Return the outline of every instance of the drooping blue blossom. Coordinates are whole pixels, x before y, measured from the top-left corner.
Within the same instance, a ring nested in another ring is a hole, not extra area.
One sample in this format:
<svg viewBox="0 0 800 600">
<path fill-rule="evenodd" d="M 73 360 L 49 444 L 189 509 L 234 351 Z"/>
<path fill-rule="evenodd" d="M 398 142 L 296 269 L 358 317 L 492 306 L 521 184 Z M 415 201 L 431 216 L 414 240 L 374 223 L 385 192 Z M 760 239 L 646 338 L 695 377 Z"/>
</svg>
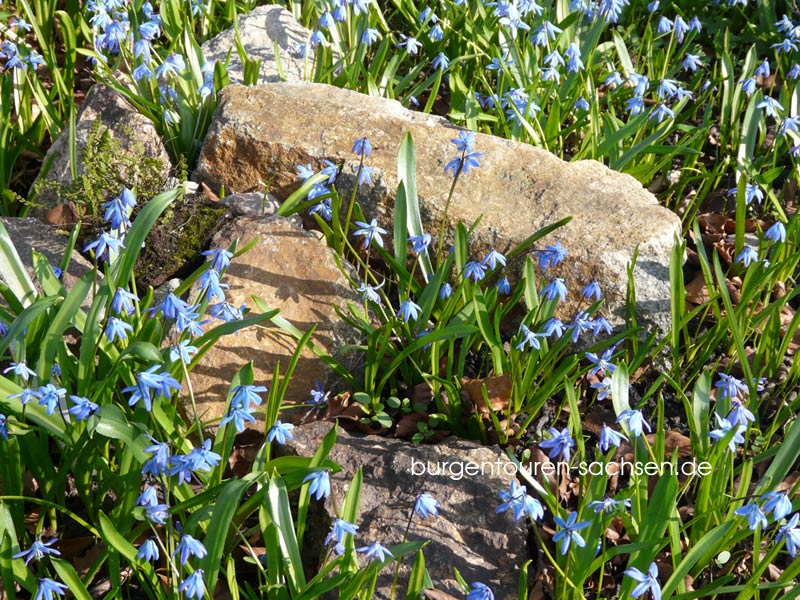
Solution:
<svg viewBox="0 0 800 600">
<path fill-rule="evenodd" d="M 28 549 L 17 553 L 11 557 L 15 559 L 24 558 L 26 567 L 32 560 L 41 561 L 44 557 L 49 555 L 56 556 L 60 556 L 61 554 L 59 550 L 51 547 L 58 541 L 57 536 L 45 542 L 43 542 L 37 537 Z"/>
<path fill-rule="evenodd" d="M 624 508 L 630 508 L 631 503 L 630 499 L 618 500 L 606 497 L 601 501 L 591 501 L 588 506 L 596 513 L 612 513 Z"/>
<path fill-rule="evenodd" d="M 108 317 L 107 324 L 104 333 L 108 340 L 112 343 L 116 340 L 127 340 L 127 332 L 133 332 L 133 327 L 128 323 L 116 317 Z"/>
<path fill-rule="evenodd" d="M 202 444 L 197 447 L 192 449 L 184 458 L 184 463 L 193 471 L 198 471 L 209 472 L 221 463 L 221 456 L 211 450 L 212 444 L 211 439 L 205 439 Z"/>
<path fill-rule="evenodd" d="M 567 73 L 576 73 L 585 69 L 585 67 L 581 57 L 580 49 L 576 43 L 572 42 L 564 52 L 564 56 L 567 61 Z"/>
<path fill-rule="evenodd" d="M 400 307 L 397 313 L 397 316 L 407 323 L 411 320 L 417 320 L 422 308 L 410 299 L 407 299 L 401 303 Z"/>
<path fill-rule="evenodd" d="M 331 202 L 330 198 L 325 198 L 320 202 L 309 209 L 309 214 L 318 214 L 326 221 L 331 221 L 332 217 L 332 209 Z"/>
<path fill-rule="evenodd" d="M 559 264 L 564 260 L 568 252 L 564 247 L 563 249 L 559 240 L 554 244 L 545 246 L 545 249 L 537 252 L 538 264 L 541 270 L 546 270 Z"/>
<path fill-rule="evenodd" d="M 159 560 L 160 556 L 158 545 L 155 539 L 151 537 L 146 540 L 140 546 L 137 553 L 137 560 L 148 562 L 154 562 Z"/>
<path fill-rule="evenodd" d="M 673 23 L 670 19 L 665 16 L 661 16 L 658 21 L 657 26 L 657 32 L 662 35 L 671 32 L 673 28 Z"/>
<path fill-rule="evenodd" d="M 187 534 L 183 534 L 173 554 L 173 558 L 178 553 L 180 556 L 179 561 L 182 566 L 186 564 L 190 557 L 194 556 L 200 559 L 206 556 L 207 551 L 203 544 L 192 536 Z"/>
<path fill-rule="evenodd" d="M 528 346 L 534 349 L 540 349 L 540 343 L 538 338 L 547 336 L 543 333 L 534 333 L 524 324 L 520 324 L 520 332 L 522 336 L 521 340 L 515 346 L 517 350 L 524 350 Z"/>
<path fill-rule="evenodd" d="M 481 582 L 473 582 L 470 584 L 471 590 L 467 593 L 466 600 L 494 600 L 494 595 L 490 588 Z"/>
<path fill-rule="evenodd" d="M 140 494 L 135 502 L 135 506 L 155 506 L 159 504 L 158 494 L 157 490 L 155 486 L 147 486 Z"/>
<path fill-rule="evenodd" d="M 553 427 L 548 428 L 551 438 L 539 443 L 540 448 L 548 450 L 548 455 L 551 459 L 555 459 L 560 455 L 567 463 L 571 457 L 571 449 L 575 447 L 575 441 L 570 437 L 569 429 L 565 427 L 560 431 Z"/>
<path fill-rule="evenodd" d="M 566 302 L 566 297 L 568 292 L 563 278 L 555 277 L 550 280 L 550 282 L 541 290 L 540 295 L 544 295 L 547 300 L 552 300 L 557 298 L 562 302 Z"/>
<path fill-rule="evenodd" d="M 123 241 L 113 233 L 102 232 L 96 240 L 92 241 L 85 246 L 83 252 L 93 251 L 98 261 L 110 261 L 115 256 L 125 247 Z"/>
<path fill-rule="evenodd" d="M 152 455 L 144 464 L 141 471 L 143 475 L 150 475 L 157 477 L 167 472 L 171 460 L 169 447 L 166 442 L 157 442 L 154 438 L 150 437 L 150 441 L 154 443 L 150 446 L 146 447 L 143 451 Z"/>
<path fill-rule="evenodd" d="M 258 395 L 267 392 L 268 388 L 264 386 L 241 384 L 236 386 L 232 389 L 231 400 L 231 404 L 234 405 L 249 408 L 251 404 L 260 405 L 263 399 Z"/>
<path fill-rule="evenodd" d="M 451 284 L 447 282 L 443 282 L 438 293 L 440 300 L 445 300 L 449 298 L 452 294 L 453 289 Z"/>
<path fill-rule="evenodd" d="M 244 304 L 238 307 L 231 303 L 227 302 L 219 302 L 208 307 L 208 311 L 211 316 L 225 322 L 231 322 L 241 320 L 245 317 L 243 314 L 246 307 Z"/>
<path fill-rule="evenodd" d="M 387 234 L 386 230 L 378 226 L 377 220 L 373 218 L 369 224 L 362 221 L 355 221 L 355 224 L 360 228 L 354 231 L 354 235 L 359 236 L 364 236 L 363 249 L 368 249 L 373 239 L 378 246 L 383 247 L 383 240 L 381 236 Z"/>
<path fill-rule="evenodd" d="M 758 262 L 758 251 L 751 246 L 746 244 L 741 251 L 736 257 L 735 262 L 739 263 L 743 263 L 745 267 L 749 267 L 751 263 Z"/>
<path fill-rule="evenodd" d="M 780 527 L 775 539 L 776 543 L 781 543 L 785 538 L 788 552 L 793 559 L 796 557 L 800 548 L 800 528 L 798 528 L 798 521 L 800 521 L 800 513 L 795 513 L 785 526 Z"/>
<path fill-rule="evenodd" d="M 620 86 L 623 82 L 623 78 L 617 71 L 613 71 L 604 79 L 603 85 L 608 88 L 612 88 Z"/>
<path fill-rule="evenodd" d="M 393 558 L 394 556 L 389 549 L 383 546 L 379 542 L 374 542 L 372 545 L 356 548 L 356 552 L 363 554 L 367 560 L 371 560 L 376 559 L 383 562 L 388 558 Z"/>
<path fill-rule="evenodd" d="M 744 444 L 745 440 L 741 432 L 745 430 L 745 427 L 738 424 L 734 424 L 717 414 L 715 415 L 719 429 L 713 430 L 709 432 L 709 436 L 714 439 L 720 440 L 727 436 L 732 429 L 735 433 L 728 443 L 728 448 L 731 452 L 735 452 L 736 448 L 736 444 Z"/>
<path fill-rule="evenodd" d="M 527 515 L 533 520 L 542 519 L 544 512 L 541 502 L 527 494 L 526 486 L 519 485 L 516 479 L 512 479 L 509 491 L 503 490 L 499 492 L 500 497 L 503 502 L 496 508 L 496 513 L 503 513 L 511 509 L 513 512 L 515 521 L 519 521 L 522 518 Z"/>
<path fill-rule="evenodd" d="M 352 148 L 352 152 L 358 155 L 363 158 L 369 157 L 372 151 L 372 146 L 367 137 L 361 137 L 356 139 L 354 143 Z"/>
<path fill-rule="evenodd" d="M 206 594 L 205 584 L 203 579 L 204 575 L 204 570 L 198 568 L 181 583 L 178 588 L 180 592 L 183 592 L 186 598 L 194 598 L 197 600 L 201 600 Z"/>
<path fill-rule="evenodd" d="M 54 595 L 62 596 L 69 590 L 68 586 L 54 580 L 47 578 L 41 578 L 38 582 L 38 587 L 33 600 L 54 600 Z"/>
<path fill-rule="evenodd" d="M 674 22 L 674 32 L 675 38 L 678 44 L 684 43 L 683 42 L 685 35 L 690 29 L 688 24 L 680 15 L 676 15 Z"/>
<path fill-rule="evenodd" d="M 338 517 L 333 523 L 331 531 L 325 539 L 324 544 L 326 545 L 333 541 L 335 542 L 334 551 L 338 554 L 342 554 L 344 551 L 344 544 L 345 536 L 349 534 L 355 536 L 359 527 L 352 523 L 346 521 Z"/>
<path fill-rule="evenodd" d="M 498 291 L 498 294 L 503 295 L 511 295 L 511 287 L 508 277 L 504 276 L 496 283 L 496 287 Z"/>
<path fill-rule="evenodd" d="M 581 295 L 584 299 L 588 300 L 592 300 L 593 297 L 596 302 L 600 300 L 602 296 L 602 291 L 599 284 L 596 280 L 592 279 L 589 283 L 587 283 L 581 291 Z"/>
<path fill-rule="evenodd" d="M 471 279 L 476 283 L 485 277 L 485 267 L 480 263 L 474 260 L 470 260 L 464 265 L 463 270 L 464 278 Z"/>
<path fill-rule="evenodd" d="M 694 72 L 699 68 L 703 66 L 700 58 L 698 55 L 692 54 L 687 52 L 684 57 L 682 62 L 682 66 L 685 71 Z"/>
<path fill-rule="evenodd" d="M 74 395 L 70 395 L 70 400 L 75 404 L 67 411 L 79 421 L 83 421 L 87 419 L 96 412 L 100 408 L 97 404 L 84 397 Z"/>
<path fill-rule="evenodd" d="M 573 105 L 574 110 L 579 110 L 588 111 L 590 107 L 589 103 L 584 97 L 579 97 Z"/>
<path fill-rule="evenodd" d="M 507 263 L 506 257 L 501 253 L 495 250 L 496 249 L 491 249 L 487 254 L 481 261 L 481 265 L 491 270 L 496 269 L 498 265 L 505 267 Z"/>
<path fill-rule="evenodd" d="M 607 452 L 611 446 L 620 447 L 621 443 L 625 436 L 609 427 L 604 423 L 599 436 L 598 446 L 602 452 Z"/>
<path fill-rule="evenodd" d="M 651 428 L 645 419 L 641 410 L 627 409 L 620 413 L 616 421 L 625 425 L 625 427 L 631 436 L 638 437 L 643 434 L 643 428 L 650 432 L 651 432 Z"/>
<path fill-rule="evenodd" d="M 742 88 L 746 95 L 749 97 L 754 93 L 757 87 L 757 80 L 753 77 L 749 77 L 742 82 Z"/>
<path fill-rule="evenodd" d="M 444 52 L 439 52 L 431 61 L 431 66 L 435 69 L 442 71 L 445 71 L 449 66 L 450 60 Z"/>
<path fill-rule="evenodd" d="M 567 328 L 571 333 L 571 338 L 573 343 L 576 343 L 582 333 L 593 330 L 593 322 L 585 311 L 579 309 L 576 313 Z"/>
<path fill-rule="evenodd" d="M 764 513 L 768 514 L 772 512 L 776 521 L 779 521 L 788 515 L 792 510 L 792 503 L 788 495 L 785 491 L 772 491 L 761 496 L 761 501 L 766 500 L 763 509 Z"/>
<path fill-rule="evenodd" d="M 310 482 L 308 492 L 310 496 L 315 496 L 318 501 L 323 499 L 329 497 L 331 492 L 330 472 L 329 468 L 324 470 L 316 471 L 305 476 L 302 483 Z"/>
<path fill-rule="evenodd" d="M 132 315 L 135 311 L 135 305 L 139 300 L 137 296 L 120 287 L 117 287 L 111 301 L 111 308 L 114 313 L 118 315 Z"/>
<path fill-rule="evenodd" d="M 198 352 L 198 348 L 192 346 L 190 340 L 182 340 L 179 344 L 173 345 L 170 350 L 170 360 L 174 362 L 179 361 L 188 365 L 191 361 L 192 357 Z"/>
<path fill-rule="evenodd" d="M 782 112 L 784 109 L 782 105 L 776 100 L 770 96 L 766 96 L 756 107 L 764 110 L 766 116 L 771 117 Z"/>
<path fill-rule="evenodd" d="M 754 76 L 759 77 L 768 78 L 771 74 L 771 70 L 769 62 L 767 59 L 764 59 L 761 64 L 756 67 L 754 71 Z"/>
<path fill-rule="evenodd" d="M 362 283 L 356 290 L 361 294 L 363 302 L 370 301 L 378 305 L 381 305 L 381 298 L 378 292 L 378 290 L 382 288 L 385 283 L 385 280 L 376 286 L 366 283 Z"/>
<path fill-rule="evenodd" d="M 34 393 L 38 399 L 38 404 L 46 407 L 46 414 L 51 415 L 59 405 L 60 402 L 65 399 L 66 393 L 66 389 L 57 387 L 51 384 L 47 384 L 38 388 Z"/>
<path fill-rule="evenodd" d="M 430 244 L 432 239 L 430 233 L 422 233 L 421 235 L 408 237 L 408 242 L 412 243 L 412 248 L 415 253 L 420 254 L 426 250 Z"/>
<path fill-rule="evenodd" d="M 778 129 L 778 134 L 782 136 L 786 136 L 790 132 L 796 133 L 800 133 L 800 116 L 789 116 L 784 118 L 780 125 Z"/>
<path fill-rule="evenodd" d="M 600 381 L 594 382 L 589 386 L 593 389 L 597 390 L 598 393 L 597 398 L 598 401 L 603 401 L 611 396 L 611 385 L 612 381 L 610 377 L 605 377 Z"/>
<path fill-rule="evenodd" d="M 664 103 L 659 103 L 650 113 L 649 119 L 656 119 L 659 124 L 666 118 L 674 118 L 675 116 L 674 112 Z"/>
<path fill-rule="evenodd" d="M 219 272 L 221 272 L 229 267 L 233 257 L 233 253 L 223 248 L 214 248 L 201 252 L 201 255 L 209 257 L 211 263 L 210 268 Z"/>
<path fill-rule="evenodd" d="M 404 49 L 410 55 L 416 55 L 422 46 L 421 42 L 419 42 L 416 38 L 412 36 L 408 36 L 404 34 L 400 34 L 401 40 L 397 45 L 399 47 Z"/>
<path fill-rule="evenodd" d="M 748 528 L 754 531 L 761 525 L 762 530 L 767 527 L 768 523 L 767 518 L 757 503 L 752 501 L 745 505 L 739 508 L 734 511 L 736 515 L 745 517 L 748 521 Z"/>
<path fill-rule="evenodd" d="M 636 115 L 644 112 L 645 108 L 644 100 L 642 96 L 635 95 L 625 101 L 625 109 L 630 112 L 631 115 Z"/>
<path fill-rule="evenodd" d="M 553 537 L 553 543 L 561 543 L 560 551 L 562 555 L 566 554 L 573 543 L 581 548 L 585 546 L 584 540 L 578 531 L 592 525 L 589 521 L 578 522 L 578 512 L 571 512 L 566 521 L 557 516 L 554 516 L 554 522 L 560 529 Z"/>
<path fill-rule="evenodd" d="M 145 507 L 144 513 L 147 520 L 153 523 L 161 525 L 166 524 L 166 520 L 169 516 L 169 506 L 166 504 L 156 504 L 158 505 Z"/>
<path fill-rule="evenodd" d="M 36 372 L 30 369 L 24 361 L 18 362 L 11 362 L 9 367 L 3 370 L 4 375 L 11 372 L 24 382 L 28 383 L 30 377 L 36 377 Z"/>
<path fill-rule="evenodd" d="M 129 400 L 129 406 L 133 406 L 141 401 L 149 413 L 152 409 L 153 392 L 156 398 L 161 397 L 166 398 L 170 397 L 173 389 L 180 390 L 182 385 L 168 373 L 156 373 L 161 365 L 153 365 L 145 371 L 136 374 L 136 381 L 135 385 L 123 388 L 122 393 L 131 393 Z"/>
<path fill-rule="evenodd" d="M 370 46 L 378 40 L 380 36 L 379 30 L 372 28 L 367 28 L 362 32 L 360 42 L 366 46 Z"/>
<path fill-rule="evenodd" d="M 660 600 L 661 596 L 661 587 L 658 581 L 658 567 L 654 561 L 649 565 L 647 573 L 643 573 L 634 567 L 627 568 L 624 573 L 635 580 L 637 584 L 631 592 L 631 598 L 639 598 L 649 591 L 654 600 Z"/>
<path fill-rule="evenodd" d="M 731 400 L 731 409 L 727 416 L 727 420 L 733 424 L 738 424 L 747 427 L 749 423 L 755 421 L 755 417 L 753 413 L 743 405 L 740 399 L 733 397 Z"/>
<path fill-rule="evenodd" d="M 414 511 L 417 515 L 424 519 L 439 515 L 440 503 L 429 494 L 426 492 L 417 496 L 415 500 Z"/>
<path fill-rule="evenodd" d="M 225 289 L 229 288 L 228 284 L 220 283 L 220 274 L 216 269 L 210 268 L 202 273 L 198 279 L 197 283 L 205 297 L 209 301 L 213 301 L 214 299 L 225 300 Z"/>
<path fill-rule="evenodd" d="M 598 316 L 591 320 L 591 330 L 594 337 L 596 337 L 602 333 L 611 334 L 613 330 L 610 324 L 604 316 Z"/>
<path fill-rule="evenodd" d="M 588 372 L 589 375 L 596 376 L 601 373 L 606 374 L 610 374 L 614 372 L 616 368 L 614 364 L 610 362 L 611 354 L 615 348 L 612 347 L 600 356 L 591 352 L 586 352 L 586 358 L 595 365 Z"/>
<path fill-rule="evenodd" d="M 283 423 L 278 419 L 270 429 L 267 435 L 267 441 L 270 442 L 277 441 L 278 444 L 284 445 L 289 441 L 294 439 L 291 431 L 294 427 L 294 425 L 290 423 Z"/>
</svg>

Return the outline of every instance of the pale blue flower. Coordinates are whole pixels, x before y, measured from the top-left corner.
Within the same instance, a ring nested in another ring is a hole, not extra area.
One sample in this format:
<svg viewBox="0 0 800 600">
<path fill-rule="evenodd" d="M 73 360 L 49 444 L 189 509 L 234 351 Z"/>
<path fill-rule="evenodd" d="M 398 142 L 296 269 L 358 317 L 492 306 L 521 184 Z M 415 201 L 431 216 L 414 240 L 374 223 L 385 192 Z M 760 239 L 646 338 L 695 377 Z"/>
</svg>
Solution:
<svg viewBox="0 0 800 600">
<path fill-rule="evenodd" d="M 774 491 L 765 494 L 761 496 L 761 500 L 766 500 L 763 510 L 766 515 L 772 512 L 776 521 L 779 521 L 789 514 L 792 510 L 792 503 L 786 491 L 779 492 Z"/>
<path fill-rule="evenodd" d="M 642 596 L 649 591 L 654 600 L 661 600 L 661 588 L 657 578 L 659 574 L 656 563 L 652 561 L 646 574 L 633 567 L 628 568 L 624 573 L 635 580 L 637 584 L 631 592 L 631 598 L 637 598 Z"/>
<path fill-rule="evenodd" d="M 400 307 L 397 314 L 398 317 L 403 319 L 403 321 L 408 322 L 411 320 L 417 320 L 422 308 L 410 299 L 407 299 L 401 303 Z"/>
<path fill-rule="evenodd" d="M 179 543 L 173 553 L 173 557 L 177 554 L 181 555 L 179 561 L 182 566 L 185 565 L 190 557 L 194 556 L 201 559 L 206 556 L 207 551 L 203 544 L 190 535 L 186 534 L 183 534 L 180 539 Z"/>
<path fill-rule="evenodd" d="M 494 595 L 490 588 L 481 582 L 474 582 L 470 584 L 472 589 L 467 593 L 466 600 L 494 600 Z"/>
<path fill-rule="evenodd" d="M 629 434 L 636 438 L 643 434 L 643 428 L 650 432 L 651 432 L 651 427 L 644 418 L 641 410 L 627 409 L 620 413 L 620 414 L 615 422 L 624 424 Z"/>
<path fill-rule="evenodd" d="M 329 468 L 324 470 L 316 471 L 305 476 L 302 483 L 310 482 L 308 492 L 310 496 L 315 496 L 318 501 L 323 499 L 329 497 L 331 492 L 330 472 Z"/>
<path fill-rule="evenodd" d="M 193 573 L 186 578 L 179 586 L 179 591 L 184 593 L 186 598 L 194 598 L 198 600 L 204 598 L 206 591 L 203 578 L 204 576 L 204 569 L 196 569 Z"/>
<path fill-rule="evenodd" d="M 779 543 L 786 538 L 788 552 L 792 558 L 796 557 L 800 548 L 800 528 L 798 528 L 798 522 L 800 519 L 800 513 L 795 513 L 787 524 L 781 527 L 775 539 L 776 543 Z"/>
<path fill-rule="evenodd" d="M 422 518 L 426 519 L 433 516 L 438 516 L 439 514 L 440 503 L 436 500 L 427 492 L 421 494 L 416 497 L 414 508 L 414 512 Z"/>
<path fill-rule="evenodd" d="M 386 230 L 378 226 L 377 220 L 373 218 L 369 224 L 361 221 L 356 221 L 355 224 L 360 228 L 354 231 L 354 235 L 359 236 L 364 236 L 363 249 L 368 249 L 373 239 L 378 246 L 383 247 L 383 240 L 381 236 L 387 234 Z"/>
<path fill-rule="evenodd" d="M 37 591 L 34 597 L 34 600 L 54 600 L 54 595 L 63 596 L 69 589 L 66 585 L 48 578 L 39 579 Z"/>
<path fill-rule="evenodd" d="M 137 552 L 137 559 L 143 561 L 154 562 L 159 560 L 160 554 L 157 542 L 154 538 L 149 538 L 142 543 Z"/>
<path fill-rule="evenodd" d="M 70 395 L 70 400 L 76 405 L 72 407 L 67 411 L 77 419 L 75 420 L 82 421 L 87 419 L 99 409 L 98 405 L 84 397 L 74 395 Z"/>
<path fill-rule="evenodd" d="M 563 556 L 568 552 L 570 545 L 573 543 L 580 547 L 585 547 L 585 541 L 578 532 L 580 530 L 590 526 L 591 522 L 587 521 L 577 522 L 578 512 L 571 512 L 566 521 L 557 516 L 554 516 L 554 521 L 557 526 L 561 528 L 553 537 L 553 542 L 562 544 L 560 551 Z"/>
<path fill-rule="evenodd" d="M 272 426 L 267 435 L 267 441 L 270 442 L 277 441 L 278 444 L 284 445 L 289 441 L 294 439 L 291 431 L 294 427 L 294 425 L 290 423 L 283 423 L 278 419 L 273 426 Z"/>
<path fill-rule="evenodd" d="M 389 549 L 383 546 L 379 542 L 375 542 L 368 546 L 360 547 L 356 549 L 356 552 L 364 554 L 365 558 L 368 560 L 376 559 L 383 562 L 388 558 L 393 558 L 393 555 Z"/>
<path fill-rule="evenodd" d="M 757 503 L 752 501 L 749 503 L 739 508 L 734 511 L 736 515 L 747 517 L 749 529 L 755 531 L 760 524 L 763 529 L 767 527 L 768 522 L 766 517 Z"/>
<path fill-rule="evenodd" d="M 26 567 L 32 560 L 41 561 L 47 555 L 58 556 L 62 554 L 56 549 L 50 547 L 57 542 L 59 538 L 55 537 L 45 542 L 43 542 L 37 537 L 28 549 L 17 553 L 12 556 L 13 559 L 24 558 Z"/>
</svg>

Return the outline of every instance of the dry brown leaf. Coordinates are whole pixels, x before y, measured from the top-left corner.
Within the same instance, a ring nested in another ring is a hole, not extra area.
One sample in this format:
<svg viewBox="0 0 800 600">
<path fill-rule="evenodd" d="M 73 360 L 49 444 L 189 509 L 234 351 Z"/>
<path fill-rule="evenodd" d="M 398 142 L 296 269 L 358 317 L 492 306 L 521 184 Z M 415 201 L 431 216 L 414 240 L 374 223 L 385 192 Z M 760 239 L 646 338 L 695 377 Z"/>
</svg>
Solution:
<svg viewBox="0 0 800 600">
<path fill-rule="evenodd" d="M 434 589 L 423 589 L 423 595 L 427 598 L 431 600 L 458 600 L 453 596 L 440 590 Z"/>
<path fill-rule="evenodd" d="M 509 374 L 476 379 L 463 378 L 461 381 L 462 385 L 462 390 L 467 393 L 470 401 L 480 416 L 489 417 L 489 411 L 484 400 L 483 391 L 485 385 L 489 406 L 495 412 L 503 412 L 508 408 L 510 401 L 512 383 Z"/>
<path fill-rule="evenodd" d="M 694 306 L 702 304 L 708 301 L 710 297 L 703 272 L 698 272 L 692 280 L 685 285 L 685 301 Z"/>
<path fill-rule="evenodd" d="M 45 223 L 62 227 L 71 226 L 81 221 L 75 202 L 70 202 L 67 204 L 61 204 L 57 205 L 52 208 L 45 211 L 42 219 Z"/>
</svg>

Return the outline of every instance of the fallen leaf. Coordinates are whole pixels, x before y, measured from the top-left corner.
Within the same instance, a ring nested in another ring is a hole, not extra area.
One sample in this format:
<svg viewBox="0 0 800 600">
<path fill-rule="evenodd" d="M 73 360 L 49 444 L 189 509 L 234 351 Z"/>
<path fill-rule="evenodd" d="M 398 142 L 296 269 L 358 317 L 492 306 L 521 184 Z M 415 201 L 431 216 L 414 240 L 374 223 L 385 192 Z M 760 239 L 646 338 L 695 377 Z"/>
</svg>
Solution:
<svg viewBox="0 0 800 600">
<path fill-rule="evenodd" d="M 483 388 L 485 387 L 489 407 L 495 412 L 502 412 L 509 408 L 512 383 L 509 374 L 476 379 L 469 379 L 465 378 L 461 380 L 462 386 L 462 390 L 466 392 L 470 401 L 475 408 L 478 414 L 485 417 L 489 417 L 489 409 L 484 401 Z"/>
</svg>

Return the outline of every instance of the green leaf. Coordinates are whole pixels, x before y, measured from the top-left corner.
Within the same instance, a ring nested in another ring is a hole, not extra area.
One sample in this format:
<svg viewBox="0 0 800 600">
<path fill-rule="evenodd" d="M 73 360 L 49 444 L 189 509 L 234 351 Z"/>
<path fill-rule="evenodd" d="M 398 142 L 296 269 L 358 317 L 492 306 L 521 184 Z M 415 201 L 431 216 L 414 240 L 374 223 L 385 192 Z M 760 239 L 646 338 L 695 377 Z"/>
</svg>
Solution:
<svg viewBox="0 0 800 600">
<path fill-rule="evenodd" d="M 398 154 L 398 180 L 403 186 L 405 192 L 406 220 L 409 234 L 413 236 L 419 236 L 424 233 L 420 213 L 416 181 L 416 163 L 413 139 L 410 132 L 406 132 L 402 140 Z M 426 282 L 430 280 L 434 272 L 427 250 L 417 257 Z"/>
</svg>

